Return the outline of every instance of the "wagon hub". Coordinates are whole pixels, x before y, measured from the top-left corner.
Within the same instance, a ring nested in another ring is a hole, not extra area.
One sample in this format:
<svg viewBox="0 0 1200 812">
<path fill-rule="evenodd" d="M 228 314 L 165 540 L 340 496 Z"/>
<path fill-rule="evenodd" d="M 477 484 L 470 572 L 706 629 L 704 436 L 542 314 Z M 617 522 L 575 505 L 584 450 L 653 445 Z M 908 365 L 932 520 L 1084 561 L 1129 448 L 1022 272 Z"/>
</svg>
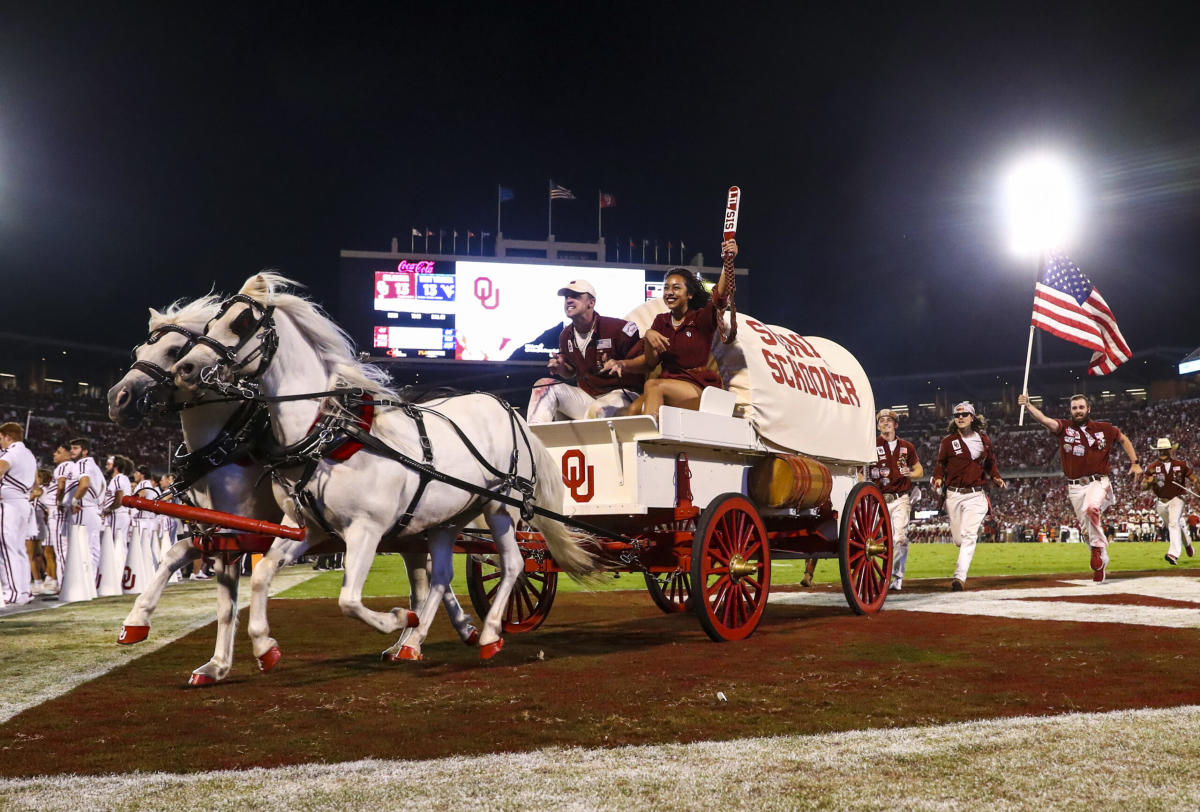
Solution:
<svg viewBox="0 0 1200 812">
<path fill-rule="evenodd" d="M 729 570 L 731 578 L 736 581 L 752 575 L 757 571 L 758 567 L 754 562 L 748 561 L 740 554 L 736 554 L 730 559 Z"/>
<path fill-rule="evenodd" d="M 887 547 L 885 541 L 879 541 L 872 539 L 867 541 L 866 546 L 867 555 L 882 555 L 886 553 Z"/>
</svg>

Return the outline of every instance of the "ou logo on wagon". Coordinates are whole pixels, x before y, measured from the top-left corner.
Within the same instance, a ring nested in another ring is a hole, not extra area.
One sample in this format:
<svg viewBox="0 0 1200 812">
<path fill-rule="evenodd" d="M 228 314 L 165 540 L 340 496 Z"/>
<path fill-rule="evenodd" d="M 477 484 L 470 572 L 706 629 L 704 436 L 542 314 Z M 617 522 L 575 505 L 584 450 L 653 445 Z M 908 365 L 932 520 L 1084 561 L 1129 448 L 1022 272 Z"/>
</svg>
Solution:
<svg viewBox="0 0 1200 812">
<path fill-rule="evenodd" d="M 594 466 L 587 464 L 584 453 L 577 449 L 570 449 L 563 454 L 561 464 L 562 481 L 569 490 L 574 501 L 582 503 L 590 502 L 594 495 Z M 582 489 L 586 486 L 586 492 Z"/>
</svg>

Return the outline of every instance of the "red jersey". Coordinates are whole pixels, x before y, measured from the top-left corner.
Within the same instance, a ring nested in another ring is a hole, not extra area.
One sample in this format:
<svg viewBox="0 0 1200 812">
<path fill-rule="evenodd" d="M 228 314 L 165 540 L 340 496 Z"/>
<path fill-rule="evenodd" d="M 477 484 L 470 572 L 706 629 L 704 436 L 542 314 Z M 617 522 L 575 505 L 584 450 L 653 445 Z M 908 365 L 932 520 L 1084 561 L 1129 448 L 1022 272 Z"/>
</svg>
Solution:
<svg viewBox="0 0 1200 812">
<path fill-rule="evenodd" d="M 641 392 L 643 386 L 643 376 L 638 374 L 608 375 L 597 374 L 608 359 L 623 360 L 636 357 L 641 354 L 641 341 L 635 324 L 619 318 L 601 316 L 597 314 L 591 337 L 584 351 L 579 350 L 573 324 L 569 324 L 562 330 L 559 343 L 560 354 L 576 371 L 577 386 L 592 397 L 597 397 L 617 389 L 628 389 Z"/>
<path fill-rule="evenodd" d="M 1184 492 L 1180 486 L 1186 482 L 1188 475 L 1192 472 L 1185 461 L 1170 459 L 1165 462 L 1159 459 L 1145 469 L 1145 476 L 1153 483 L 1151 487 L 1160 500 L 1169 500 L 1182 495 Z"/>
<path fill-rule="evenodd" d="M 889 443 L 880 435 L 876 441 L 877 462 L 868 467 L 867 477 L 880 486 L 883 493 L 906 494 L 912 489 L 911 479 L 900 471 L 902 467 L 908 470 L 919 464 L 915 446 L 910 442 L 900 439 L 895 440 L 895 450 L 891 449 Z"/>
<path fill-rule="evenodd" d="M 1109 474 L 1109 456 L 1122 432 L 1110 423 L 1089 420 L 1083 427 L 1076 427 L 1072 421 L 1059 419 L 1057 435 L 1059 439 L 1063 472 L 1068 479 L 1075 479 L 1087 476 Z"/>
<path fill-rule="evenodd" d="M 957 431 L 943 438 L 939 447 L 938 456 L 932 476 L 935 480 L 944 478 L 949 487 L 982 487 L 990 477 L 1000 477 L 997 463 L 988 436 L 982 432 L 976 432 L 983 444 L 983 454 L 977 459 L 972 459 L 970 450 L 966 442 Z"/>
<path fill-rule="evenodd" d="M 673 326 L 670 312 L 658 314 L 650 327 L 665 337 L 670 343 L 668 349 L 660 354 L 662 369 L 661 378 L 687 380 L 701 387 L 710 386 L 723 389 L 723 384 L 718 373 L 708 367 L 713 338 L 716 331 L 716 311 L 711 301 L 702 308 L 688 310 L 679 326 Z"/>
</svg>

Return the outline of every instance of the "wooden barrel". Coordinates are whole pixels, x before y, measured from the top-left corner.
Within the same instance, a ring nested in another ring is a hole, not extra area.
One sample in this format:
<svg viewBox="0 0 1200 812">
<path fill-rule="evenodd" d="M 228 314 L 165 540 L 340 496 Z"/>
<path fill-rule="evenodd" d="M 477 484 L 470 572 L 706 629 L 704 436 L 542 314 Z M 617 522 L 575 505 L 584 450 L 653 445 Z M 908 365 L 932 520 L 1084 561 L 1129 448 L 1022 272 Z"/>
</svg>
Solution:
<svg viewBox="0 0 1200 812">
<path fill-rule="evenodd" d="M 828 468 L 820 462 L 803 456 L 786 454 L 772 454 L 751 468 L 748 478 L 750 496 L 760 506 L 777 508 L 786 507 L 802 509 L 818 505 L 829 499 L 832 485 L 832 475 Z"/>
</svg>

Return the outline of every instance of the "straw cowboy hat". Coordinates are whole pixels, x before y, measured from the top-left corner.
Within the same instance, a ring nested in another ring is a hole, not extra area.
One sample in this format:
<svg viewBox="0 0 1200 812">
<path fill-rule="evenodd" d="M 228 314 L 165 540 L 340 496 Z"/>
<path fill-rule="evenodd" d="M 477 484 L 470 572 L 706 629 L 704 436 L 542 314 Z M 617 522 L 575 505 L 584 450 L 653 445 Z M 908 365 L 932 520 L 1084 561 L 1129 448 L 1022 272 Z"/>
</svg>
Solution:
<svg viewBox="0 0 1200 812">
<path fill-rule="evenodd" d="M 1153 446 L 1153 450 L 1160 451 L 1173 451 L 1178 447 L 1178 443 L 1172 444 L 1168 437 L 1160 437 Z"/>
</svg>

